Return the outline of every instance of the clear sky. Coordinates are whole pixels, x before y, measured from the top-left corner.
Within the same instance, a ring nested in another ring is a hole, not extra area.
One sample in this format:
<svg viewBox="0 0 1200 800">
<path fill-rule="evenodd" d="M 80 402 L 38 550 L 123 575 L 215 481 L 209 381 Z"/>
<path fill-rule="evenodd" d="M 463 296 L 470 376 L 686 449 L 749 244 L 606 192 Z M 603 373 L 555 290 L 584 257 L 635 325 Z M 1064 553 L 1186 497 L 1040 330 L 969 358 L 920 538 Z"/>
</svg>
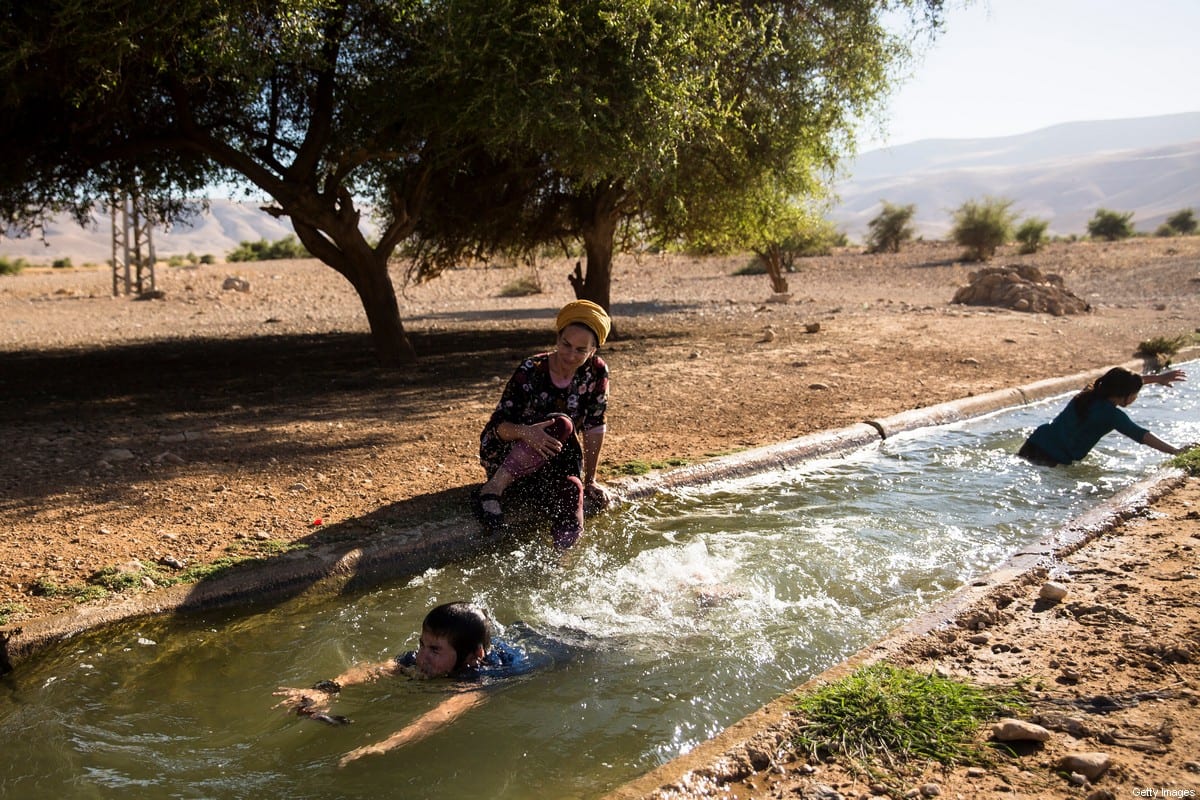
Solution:
<svg viewBox="0 0 1200 800">
<path fill-rule="evenodd" d="M 1031 131 L 1064 122 L 1141 117 L 1200 110 L 1200 0 L 972 0 L 949 0 L 946 25 L 894 93 L 884 120 L 884 140 L 865 129 L 859 152 L 922 139 L 1003 136 Z"/>
</svg>

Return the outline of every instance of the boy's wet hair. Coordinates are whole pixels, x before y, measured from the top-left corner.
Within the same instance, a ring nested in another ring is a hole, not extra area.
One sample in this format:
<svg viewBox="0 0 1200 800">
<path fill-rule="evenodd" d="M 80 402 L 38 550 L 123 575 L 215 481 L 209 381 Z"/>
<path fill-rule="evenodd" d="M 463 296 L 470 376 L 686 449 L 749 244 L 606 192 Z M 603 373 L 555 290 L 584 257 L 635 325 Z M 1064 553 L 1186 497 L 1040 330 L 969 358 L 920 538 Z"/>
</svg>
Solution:
<svg viewBox="0 0 1200 800">
<path fill-rule="evenodd" d="M 462 601 L 455 601 L 437 606 L 428 613 L 423 622 L 423 629 L 433 635 L 447 639 L 456 652 L 457 658 L 455 669 L 460 669 L 466 660 L 481 647 L 486 652 L 490 646 L 490 628 L 486 615 L 475 605 Z"/>
</svg>

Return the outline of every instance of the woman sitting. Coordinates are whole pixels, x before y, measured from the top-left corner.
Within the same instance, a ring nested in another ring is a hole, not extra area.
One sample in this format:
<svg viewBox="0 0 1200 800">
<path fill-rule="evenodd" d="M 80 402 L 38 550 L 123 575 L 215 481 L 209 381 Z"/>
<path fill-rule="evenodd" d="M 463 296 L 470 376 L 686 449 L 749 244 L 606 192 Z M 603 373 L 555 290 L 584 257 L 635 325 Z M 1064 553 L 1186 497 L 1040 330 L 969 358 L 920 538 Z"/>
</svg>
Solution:
<svg viewBox="0 0 1200 800">
<path fill-rule="evenodd" d="M 509 381 L 480 438 L 480 459 L 488 477 L 475 496 L 475 511 L 489 534 L 504 529 L 503 504 L 511 499 L 530 501 L 549 515 L 553 542 L 559 548 L 571 547 L 582 534 L 585 498 L 590 507 L 602 508 L 608 504 L 608 492 L 594 479 L 604 438 L 609 376 L 608 366 L 596 353 L 609 334 L 612 322 L 602 306 L 581 299 L 565 305 L 556 317 L 557 342 L 554 350 L 529 357 L 520 364 Z"/>
</svg>

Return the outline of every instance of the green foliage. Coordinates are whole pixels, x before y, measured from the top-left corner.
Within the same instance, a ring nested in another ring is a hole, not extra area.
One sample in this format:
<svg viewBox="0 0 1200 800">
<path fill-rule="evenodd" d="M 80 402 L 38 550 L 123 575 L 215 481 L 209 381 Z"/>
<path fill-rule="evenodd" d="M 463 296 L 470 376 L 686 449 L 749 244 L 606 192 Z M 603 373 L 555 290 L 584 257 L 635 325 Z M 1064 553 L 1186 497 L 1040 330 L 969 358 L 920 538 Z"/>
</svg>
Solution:
<svg viewBox="0 0 1200 800">
<path fill-rule="evenodd" d="M 1196 337 L 1192 334 L 1183 334 L 1173 337 L 1167 337 L 1161 336 L 1142 341 L 1138 345 L 1134 354 L 1145 357 L 1174 356 L 1181 349 L 1193 343 Z"/>
<path fill-rule="evenodd" d="M 1001 198 L 987 197 L 980 201 L 972 200 L 964 202 L 953 214 L 954 223 L 951 234 L 956 243 L 966 248 L 964 259 L 970 261 L 985 261 L 991 258 L 998 247 L 1010 240 L 1015 220 L 1011 207 L 1013 201 Z"/>
<path fill-rule="evenodd" d="M 17 275 L 29 264 L 22 258 L 18 258 L 11 260 L 6 257 L 0 257 L 0 275 Z"/>
<path fill-rule="evenodd" d="M 1169 465 L 1183 470 L 1189 475 L 1193 477 L 1200 477 L 1200 447 L 1193 446 L 1172 457 L 1168 462 Z"/>
<path fill-rule="evenodd" d="M 52 263 L 52 268 L 70 268 L 73 266 L 72 261 L 68 256 L 63 258 L 55 259 Z"/>
<path fill-rule="evenodd" d="M 26 609 L 23 605 L 16 603 L 0 603 L 0 625 L 6 625 L 14 615 L 25 613 Z"/>
<path fill-rule="evenodd" d="M 796 699 L 795 707 L 802 718 L 794 738 L 799 750 L 819 759 L 834 753 L 868 765 L 884 759 L 900 762 L 916 759 L 930 759 L 946 765 L 983 764 L 990 760 L 988 752 L 973 740 L 979 725 L 1020 705 L 1020 696 L 1015 690 L 982 687 L 890 665 L 878 664 L 860 669 L 840 681 L 826 685 Z"/>
<path fill-rule="evenodd" d="M 1032 254 L 1040 251 L 1047 242 L 1046 231 L 1049 224 L 1047 220 L 1032 217 L 1025 219 L 1017 229 L 1014 237 L 1020 245 L 1020 254 Z"/>
<path fill-rule="evenodd" d="M 1193 209 L 1188 208 L 1179 211 L 1168 217 L 1164 224 L 1165 228 L 1172 234 L 1183 235 L 1191 235 L 1196 233 L 1199 224 L 1195 218 Z"/>
<path fill-rule="evenodd" d="M 1109 241 L 1115 241 L 1125 239 L 1135 235 L 1132 223 L 1133 212 L 1121 213 L 1101 208 L 1095 212 L 1093 217 L 1087 224 L 1088 235 L 1094 238 Z"/>
<path fill-rule="evenodd" d="M 883 201 L 881 212 L 868 223 L 867 249 L 869 253 L 899 252 L 901 245 L 913 239 L 914 231 L 910 224 L 912 218 L 915 213 L 915 205 L 911 204 L 900 206 Z"/>
<path fill-rule="evenodd" d="M 199 257 L 199 264 L 204 265 L 210 265 L 216 263 L 216 258 L 211 254 L 205 254 Z"/>
<path fill-rule="evenodd" d="M 270 195 L 272 215 L 289 219 L 305 248 L 353 282 L 364 302 L 381 359 L 395 365 L 414 357 L 398 317 L 387 259 L 412 236 L 415 276 L 429 276 L 470 256 L 535 248 L 543 242 L 583 238 L 589 262 L 584 289 L 606 300 L 611 256 L 622 228 L 671 240 L 747 213 L 767 194 L 773 205 L 813 195 L 853 142 L 858 120 L 880 106 L 894 71 L 911 53 L 913 28 L 936 30 L 943 14 L 941 0 L 706 3 L 646 0 L 564 3 L 553 0 L 344 0 L 279 0 L 275 2 L 181 0 L 169 6 L 112 0 L 15 3 L 0 16 L 0 76 L 6 112 L 0 116 L 0 217 L 28 232 L 63 210 L 82 222 L 115 193 L 136 191 L 159 221 L 176 221 L 208 184 L 221 183 Z M 370 242 L 359 227 L 360 203 L 377 215 L 379 238 Z"/>
<path fill-rule="evenodd" d="M 243 262 L 287 259 L 310 258 L 311 254 L 307 250 L 293 235 L 289 235 L 272 243 L 262 238 L 258 242 L 243 241 L 239 243 L 239 247 L 227 255 L 227 261 L 232 262 Z"/>
</svg>

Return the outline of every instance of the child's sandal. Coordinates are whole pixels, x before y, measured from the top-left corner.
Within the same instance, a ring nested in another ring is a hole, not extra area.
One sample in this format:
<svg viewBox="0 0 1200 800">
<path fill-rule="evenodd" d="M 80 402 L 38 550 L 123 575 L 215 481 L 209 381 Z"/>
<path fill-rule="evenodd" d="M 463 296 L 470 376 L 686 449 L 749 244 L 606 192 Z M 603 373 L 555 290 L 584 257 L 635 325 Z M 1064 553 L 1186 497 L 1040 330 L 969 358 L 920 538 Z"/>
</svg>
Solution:
<svg viewBox="0 0 1200 800">
<path fill-rule="evenodd" d="M 473 507 L 476 517 L 484 527 L 485 534 L 490 536 L 503 532 L 505 528 L 504 517 L 502 509 L 498 511 L 489 511 L 484 508 L 484 503 L 494 502 L 500 507 L 501 495 L 494 493 L 481 493 L 477 488 L 473 493 Z"/>
</svg>

